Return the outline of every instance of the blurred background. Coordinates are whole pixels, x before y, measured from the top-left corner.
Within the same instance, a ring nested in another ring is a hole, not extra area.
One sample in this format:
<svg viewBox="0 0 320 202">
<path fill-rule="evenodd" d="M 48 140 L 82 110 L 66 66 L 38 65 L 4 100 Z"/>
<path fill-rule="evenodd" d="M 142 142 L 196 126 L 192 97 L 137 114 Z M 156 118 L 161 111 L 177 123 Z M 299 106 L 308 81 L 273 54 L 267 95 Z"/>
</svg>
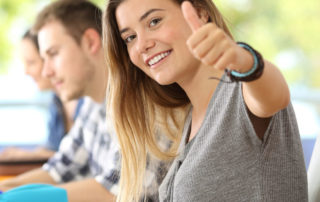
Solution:
<svg viewBox="0 0 320 202">
<path fill-rule="evenodd" d="M 320 0 L 306 0 L 302 1 L 294 0 L 217 0 L 214 1 L 224 16 L 236 40 L 247 42 L 261 52 L 264 57 L 277 65 L 281 70 L 290 86 L 292 101 L 296 114 L 304 150 L 306 166 L 308 166 L 315 139 L 320 132 L 320 4 Z M 43 7 L 53 1 L 47 0 L 0 0 L 0 148 L 7 145 L 30 145 L 42 143 L 46 138 L 47 130 L 46 126 L 47 116 L 47 110 L 50 93 L 38 91 L 34 82 L 24 74 L 23 67 L 18 55 L 18 45 L 24 32 L 31 26 L 36 15 Z M 93 0 L 96 4 L 103 8 L 106 0 Z"/>
</svg>

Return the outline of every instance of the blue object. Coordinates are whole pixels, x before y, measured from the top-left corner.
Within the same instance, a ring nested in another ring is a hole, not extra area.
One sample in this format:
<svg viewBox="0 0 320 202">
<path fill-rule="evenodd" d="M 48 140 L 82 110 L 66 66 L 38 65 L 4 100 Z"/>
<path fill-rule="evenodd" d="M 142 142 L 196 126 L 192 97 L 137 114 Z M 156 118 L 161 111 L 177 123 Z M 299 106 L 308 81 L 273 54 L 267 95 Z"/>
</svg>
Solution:
<svg viewBox="0 0 320 202">
<path fill-rule="evenodd" d="M 57 95 L 53 94 L 53 99 L 49 107 L 49 113 L 48 134 L 48 139 L 46 144 L 46 148 L 55 151 L 57 151 L 59 147 L 61 141 L 66 133 L 66 131 L 64 119 L 64 112 L 63 105 L 60 99 Z"/>
<path fill-rule="evenodd" d="M 63 104 L 59 97 L 55 94 L 54 93 L 53 98 L 53 99 L 50 105 L 49 110 L 49 121 L 48 126 L 49 130 L 47 143 L 45 144 L 46 148 L 54 151 L 58 151 L 60 143 L 64 137 L 67 132 L 65 124 L 64 115 L 64 109 Z M 83 103 L 83 98 L 80 98 L 78 101 L 73 119 L 74 120 L 76 119 Z"/>
<path fill-rule="evenodd" d="M 252 68 L 247 72 L 243 73 L 237 72 L 232 70 L 231 73 L 233 76 L 240 77 L 246 77 L 252 74 L 258 67 L 258 59 L 254 51 L 248 46 L 244 44 L 240 43 L 238 45 L 243 48 L 249 51 L 252 55 L 254 59 L 254 63 Z"/>
<path fill-rule="evenodd" d="M 21 186 L 2 193 L 0 196 L 0 202 L 68 202 L 67 193 L 65 189 L 46 184 L 28 184 L 30 185 L 25 185 Z"/>
</svg>

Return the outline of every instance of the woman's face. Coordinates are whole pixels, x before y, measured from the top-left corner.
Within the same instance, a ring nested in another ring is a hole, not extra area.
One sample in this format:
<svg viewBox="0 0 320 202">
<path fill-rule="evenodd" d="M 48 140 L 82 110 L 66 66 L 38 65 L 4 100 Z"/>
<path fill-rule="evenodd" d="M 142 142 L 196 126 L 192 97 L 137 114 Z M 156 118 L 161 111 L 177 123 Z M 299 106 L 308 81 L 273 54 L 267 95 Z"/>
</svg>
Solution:
<svg viewBox="0 0 320 202">
<path fill-rule="evenodd" d="M 52 87 L 50 80 L 42 76 L 43 62 L 37 49 L 31 40 L 27 39 L 23 39 L 21 42 L 20 53 L 22 61 L 24 65 L 25 73 L 33 78 L 37 85 L 40 90 L 44 90 L 51 89 Z"/>
<path fill-rule="evenodd" d="M 171 0 L 126 0 L 120 4 L 116 10 L 116 18 L 120 33 L 127 46 L 127 50 L 131 60 L 135 65 L 160 84 L 165 85 L 176 82 L 180 83 L 185 81 L 192 76 L 197 68 L 201 63 L 192 56 L 186 44 L 186 41 L 192 32 L 183 16 L 180 6 Z"/>
</svg>

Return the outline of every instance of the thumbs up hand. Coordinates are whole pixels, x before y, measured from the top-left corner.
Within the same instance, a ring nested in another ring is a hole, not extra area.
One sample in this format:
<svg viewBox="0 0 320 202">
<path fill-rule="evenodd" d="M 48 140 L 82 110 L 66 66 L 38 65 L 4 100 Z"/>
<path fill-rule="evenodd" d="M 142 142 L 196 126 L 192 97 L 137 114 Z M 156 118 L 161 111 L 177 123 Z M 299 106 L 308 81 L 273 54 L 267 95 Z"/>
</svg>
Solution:
<svg viewBox="0 0 320 202">
<path fill-rule="evenodd" d="M 205 23 L 203 19 L 199 17 L 196 10 L 189 1 L 184 1 L 181 6 L 182 12 L 186 21 L 192 30 L 193 32 L 187 41 L 187 45 L 194 56 L 206 65 L 212 66 L 217 69 L 222 70 L 227 68 L 241 72 L 246 72 L 252 67 L 253 63 L 253 58 L 251 54 L 247 51 L 240 47 L 220 28 L 214 23 Z"/>
</svg>

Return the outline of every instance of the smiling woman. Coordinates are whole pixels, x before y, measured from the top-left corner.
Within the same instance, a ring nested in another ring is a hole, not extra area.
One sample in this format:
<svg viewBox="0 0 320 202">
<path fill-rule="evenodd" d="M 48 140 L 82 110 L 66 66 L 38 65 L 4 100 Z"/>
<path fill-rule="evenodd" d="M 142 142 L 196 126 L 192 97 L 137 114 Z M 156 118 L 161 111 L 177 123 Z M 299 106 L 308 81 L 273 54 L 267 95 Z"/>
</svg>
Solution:
<svg viewBox="0 0 320 202">
<path fill-rule="evenodd" d="M 107 5 L 104 26 L 104 34 L 107 53 L 109 77 L 108 107 L 113 118 L 121 148 L 122 155 L 121 186 L 118 201 L 136 201 L 139 197 L 144 174 L 147 153 L 152 153 L 163 159 L 176 157 L 159 190 L 159 201 L 303 201 L 307 201 L 306 175 L 299 133 L 286 82 L 277 67 L 262 57 L 260 53 L 245 43 L 235 43 L 220 13 L 211 0 L 194 0 L 190 1 L 168 0 L 112 0 Z M 170 128 L 172 133 L 166 133 L 173 141 L 173 149 L 179 143 L 179 153 L 163 151 L 157 144 L 155 129 Z M 208 79 L 213 76 L 220 79 L 216 80 Z"/>
<path fill-rule="evenodd" d="M 193 58 L 188 50 L 185 40 L 190 33 L 191 32 L 184 32 L 183 36 L 178 30 L 185 30 L 188 25 L 184 23 L 180 23 L 177 19 L 182 17 L 182 12 L 173 12 L 175 6 L 173 5 L 167 9 L 153 9 L 152 6 L 149 10 L 145 10 L 148 5 L 141 7 L 137 7 L 137 12 L 136 12 L 129 16 L 124 14 L 128 12 L 130 8 L 126 5 L 136 6 L 128 1 L 121 4 L 118 9 L 116 15 L 122 39 L 126 42 L 129 55 L 132 62 L 149 76 L 162 85 L 171 84 L 172 82 L 172 76 L 177 75 L 177 78 L 183 72 L 189 69 L 182 69 L 179 67 L 187 68 L 186 62 L 190 64 L 198 62 L 196 60 L 192 61 L 182 59 L 182 55 L 187 56 L 184 58 Z M 130 27 L 126 27 L 128 20 L 133 18 L 133 15 L 140 20 L 130 24 Z M 162 43 L 156 47 L 155 38 Z M 176 30 L 170 30 L 171 26 L 176 27 Z M 171 58 L 181 58 L 181 60 L 174 60 Z M 119 16 L 128 16 L 127 18 Z M 155 30 L 160 30 L 156 32 L 152 32 Z M 139 16 L 143 11 L 143 15 Z M 152 52 L 147 50 L 152 49 Z M 172 15 L 167 15 L 169 13 Z M 177 79 L 181 80 L 182 78 Z"/>
<path fill-rule="evenodd" d="M 39 48 L 38 39 L 36 35 L 32 35 L 30 31 L 27 31 L 24 35 L 22 40 L 21 42 L 20 53 L 22 61 L 24 64 L 25 73 L 30 76 L 32 77 L 32 78 L 36 83 L 40 91 L 41 90 L 49 90 L 53 87 L 49 79 L 42 76 L 43 62 L 43 61 L 39 53 Z"/>
</svg>

